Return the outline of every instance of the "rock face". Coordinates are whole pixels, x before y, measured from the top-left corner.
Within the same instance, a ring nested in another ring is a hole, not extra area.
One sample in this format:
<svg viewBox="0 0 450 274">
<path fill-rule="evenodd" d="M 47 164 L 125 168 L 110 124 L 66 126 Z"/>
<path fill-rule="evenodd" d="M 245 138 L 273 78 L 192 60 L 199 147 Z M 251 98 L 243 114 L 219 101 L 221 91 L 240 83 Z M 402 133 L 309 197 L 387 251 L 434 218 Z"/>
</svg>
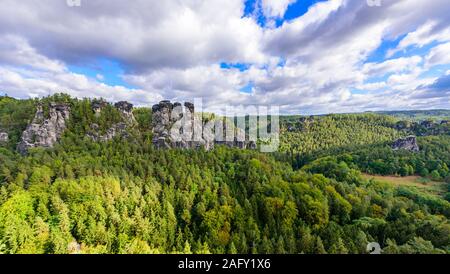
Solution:
<svg viewBox="0 0 450 274">
<path fill-rule="evenodd" d="M 96 117 L 99 117 L 101 112 L 104 107 L 106 107 L 107 103 L 106 101 L 99 99 L 101 100 L 94 100 L 92 103 L 92 108 L 94 112 Z"/>
<path fill-rule="evenodd" d="M 414 152 L 419 152 L 420 150 L 419 145 L 418 147 L 417 141 L 415 136 L 408 136 L 408 137 L 396 140 L 392 145 L 392 149 L 395 150 L 406 150 Z"/>
<path fill-rule="evenodd" d="M 427 129 L 429 129 L 433 128 L 434 124 L 434 123 L 435 122 L 431 121 L 426 120 L 428 121 L 423 121 L 419 124 L 423 127 Z"/>
<path fill-rule="evenodd" d="M 122 101 L 118 102 L 114 105 L 121 113 L 124 119 L 127 123 L 131 124 L 135 122 L 135 118 L 132 112 L 133 110 L 133 104 L 129 103 L 125 101 Z"/>
<path fill-rule="evenodd" d="M 120 112 L 124 121 L 113 125 L 112 127 L 107 130 L 105 134 L 101 135 L 99 132 L 99 124 L 91 124 L 91 131 L 86 135 L 93 140 L 97 142 L 106 142 L 111 140 L 118 136 L 122 138 L 127 138 L 131 135 L 128 132 L 128 127 L 135 123 L 135 118 L 132 112 L 133 108 L 132 104 L 125 101 L 122 101 L 115 104 L 115 106 Z M 96 116 L 100 116 L 101 110 L 108 104 L 104 101 L 94 101 L 92 104 L 92 108 Z"/>
<path fill-rule="evenodd" d="M 9 141 L 9 138 L 8 133 L 0 131 L 0 143 L 5 143 Z"/>
<path fill-rule="evenodd" d="M 91 127 L 91 132 L 87 134 L 91 139 L 97 142 L 106 142 L 111 140 L 120 135 L 123 138 L 128 138 L 129 136 L 126 123 L 118 123 L 108 129 L 104 135 L 101 135 L 97 132 L 99 132 L 99 126 L 96 124 L 92 124 Z"/>
<path fill-rule="evenodd" d="M 49 107 L 49 117 L 45 119 L 43 108 L 40 104 L 38 107 L 35 116 L 32 122 L 23 133 L 17 148 L 21 154 L 26 154 L 30 148 L 37 147 L 51 148 L 59 139 L 66 128 L 66 122 L 69 118 L 70 114 L 70 109 L 68 105 L 51 103 Z"/>
<path fill-rule="evenodd" d="M 160 149 L 177 148 L 197 148 L 203 146 L 207 149 L 211 149 L 213 144 L 212 142 L 208 142 L 201 138 L 194 139 L 194 132 L 198 134 L 202 135 L 202 126 L 198 121 L 196 122 L 194 114 L 196 112 L 193 104 L 188 102 L 184 104 L 184 110 L 181 103 L 175 103 L 173 104 L 169 101 L 161 101 L 160 103 L 153 106 L 152 109 L 153 143 L 155 147 Z M 175 130 L 176 127 L 180 130 Z"/>
<path fill-rule="evenodd" d="M 256 148 L 256 142 L 239 141 L 245 138 L 245 132 L 237 132 L 236 128 L 232 127 L 228 124 L 220 121 L 215 121 L 212 123 L 207 123 L 203 121 L 195 115 L 195 108 L 194 104 L 187 102 L 183 105 L 177 102 L 172 104 L 170 101 L 165 100 L 153 106 L 152 111 L 153 143 L 156 148 L 163 149 L 177 148 L 188 149 L 205 148 L 205 150 L 209 150 L 213 149 L 215 145 L 226 145 L 232 147 L 236 147 L 244 149 L 248 148 L 252 149 Z M 234 137 L 234 140 L 224 140 L 223 133 L 229 130 L 234 130 L 237 137 L 241 133 L 241 138 Z M 222 136 L 217 136 L 220 134 L 214 130 L 223 126 Z"/>
</svg>

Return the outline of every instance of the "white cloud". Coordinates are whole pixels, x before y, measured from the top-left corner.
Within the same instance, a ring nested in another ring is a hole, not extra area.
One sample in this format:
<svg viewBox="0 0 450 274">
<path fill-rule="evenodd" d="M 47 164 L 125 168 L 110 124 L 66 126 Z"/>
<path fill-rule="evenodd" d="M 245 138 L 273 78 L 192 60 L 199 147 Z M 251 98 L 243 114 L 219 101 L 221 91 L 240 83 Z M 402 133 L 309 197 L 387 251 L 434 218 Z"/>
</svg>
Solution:
<svg viewBox="0 0 450 274">
<path fill-rule="evenodd" d="M 80 74 L 73 73 L 62 63 L 58 61 L 52 60 L 38 53 L 23 39 L 13 36 L 9 36 L 0 37 L 0 81 L 0 91 L 19 98 L 40 97 L 46 96 L 58 92 L 66 92 L 76 97 L 81 98 L 88 96 L 105 98 L 111 101 L 128 100 L 141 105 L 154 103 L 164 98 L 160 94 L 149 89 L 144 90 L 140 89 L 131 89 L 118 86 L 112 87 Z"/>
<path fill-rule="evenodd" d="M 265 55 L 259 49 L 262 31 L 255 21 L 242 15 L 244 6 L 242 0 L 215 0 L 201 1 L 193 0 L 177 1 L 141 0 L 126 4 L 121 0 L 96 0 L 84 1 L 80 7 L 70 9 L 64 1 L 44 0 L 37 1 L 29 0 L 20 1 L 10 0 L 2 0 L 2 9 L 0 9 L 0 34 L 15 33 L 26 37 L 32 46 L 47 56 L 68 62 L 82 62 L 101 56 L 118 60 L 132 70 L 139 71 L 165 67 L 189 67 L 195 64 L 207 64 L 219 62 L 242 62 L 263 63 Z"/>
<path fill-rule="evenodd" d="M 426 57 L 426 67 L 428 68 L 437 65 L 446 64 L 450 64 L 450 43 L 444 43 L 446 44 L 441 44 L 433 48 L 430 52 Z"/>
<path fill-rule="evenodd" d="M 131 1 L 125 5 L 119 0 L 85 0 L 80 8 L 67 8 L 65 1 L 41 0 L 2 0 L 3 7 L 0 11 L 0 90 L 16 97 L 40 96 L 55 92 L 64 91 L 76 96 L 102 96 L 111 100 L 129 100 L 138 104 L 151 104 L 161 99 L 186 100 L 201 96 L 209 106 L 226 103 L 247 104 L 278 104 L 284 112 L 299 113 L 317 113 L 429 107 L 446 105 L 450 108 L 450 99 L 447 93 L 434 93 L 442 98 L 417 98 L 418 87 L 432 84 L 437 78 L 424 78 L 423 73 L 436 64 L 449 64 L 449 47 L 450 7 L 447 0 L 424 1 L 420 0 L 385 0 L 381 7 L 370 7 L 362 0 L 333 0 L 314 4 L 304 16 L 285 22 L 280 28 L 259 26 L 253 17 L 243 17 L 244 0 L 173 1 L 139 0 Z M 137 88 L 113 87 L 100 83 L 108 78 L 102 73 L 93 79 L 69 71 L 69 65 L 85 66 L 99 58 L 111 59 L 120 63 L 125 71 L 124 80 Z M 271 1 L 260 0 L 261 10 L 270 20 L 282 17 L 292 0 Z M 388 55 L 399 54 L 393 59 L 382 59 L 368 63 L 367 58 L 387 40 L 394 40 L 404 36 L 403 40 Z M 403 52 L 412 47 L 422 47 L 433 42 L 441 43 L 431 51 L 413 56 L 404 56 Z M 220 69 L 220 62 L 249 64 L 249 70 Z M 239 90 L 250 83 L 254 86 L 251 94 L 243 93 Z M 360 89 L 362 94 L 351 94 L 352 89 Z M 386 79 L 371 79 L 382 76 Z"/>
<path fill-rule="evenodd" d="M 262 9 L 265 16 L 270 17 L 283 17 L 289 5 L 297 1 L 295 0 L 262 0 Z"/>
<path fill-rule="evenodd" d="M 413 56 L 409 57 L 403 57 L 395 59 L 391 59 L 380 63 L 368 63 L 364 64 L 363 68 L 363 72 L 368 75 L 373 77 L 374 76 L 382 76 L 389 73 L 396 73 L 404 71 L 410 71 L 418 67 L 422 60 L 421 56 Z"/>
<path fill-rule="evenodd" d="M 42 55 L 37 53 L 35 49 L 30 46 L 24 38 L 16 35 L 7 35 L 3 36 L 0 36 L 0 64 L 15 66 L 25 66 L 33 68 L 33 69 L 49 71 L 60 72 L 64 70 L 64 67 L 62 63 L 58 61 L 52 60 Z"/>
<path fill-rule="evenodd" d="M 421 48 L 435 41 L 441 42 L 450 41 L 450 28 L 438 29 L 438 22 L 432 21 L 428 21 L 417 29 L 416 31 L 407 34 L 407 36 L 401 40 L 398 46 L 394 49 L 389 50 L 387 54 L 388 58 L 392 56 L 396 53 L 403 50 L 407 49 L 408 47 L 415 46 Z"/>
</svg>

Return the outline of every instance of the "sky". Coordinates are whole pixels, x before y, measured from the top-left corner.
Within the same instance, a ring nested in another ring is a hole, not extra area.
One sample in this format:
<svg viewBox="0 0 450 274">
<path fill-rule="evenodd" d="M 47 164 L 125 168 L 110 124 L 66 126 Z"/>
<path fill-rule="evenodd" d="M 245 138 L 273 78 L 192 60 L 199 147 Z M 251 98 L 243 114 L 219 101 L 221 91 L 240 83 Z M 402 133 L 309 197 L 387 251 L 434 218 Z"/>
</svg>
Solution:
<svg viewBox="0 0 450 274">
<path fill-rule="evenodd" d="M 138 106 L 149 106 L 165 99 L 182 102 L 202 98 L 204 107 L 214 112 L 225 105 L 278 105 L 283 114 L 314 114 L 393 110 L 432 109 L 450 108 L 450 7 L 447 0 L 240 0 L 81 0 L 80 6 L 69 6 L 67 0 L 0 0 L 0 93 L 19 98 L 41 97 L 62 91 L 76 97 L 102 97 L 110 101 L 128 100 Z"/>
</svg>

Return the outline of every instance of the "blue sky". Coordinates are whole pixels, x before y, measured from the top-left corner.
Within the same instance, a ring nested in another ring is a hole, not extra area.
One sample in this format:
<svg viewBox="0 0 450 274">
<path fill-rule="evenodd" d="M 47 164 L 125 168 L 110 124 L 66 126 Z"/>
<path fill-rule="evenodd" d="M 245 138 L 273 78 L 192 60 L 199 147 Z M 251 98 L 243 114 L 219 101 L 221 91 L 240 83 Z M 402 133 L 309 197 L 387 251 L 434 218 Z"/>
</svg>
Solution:
<svg viewBox="0 0 450 274">
<path fill-rule="evenodd" d="M 103 58 L 99 58 L 98 60 L 94 60 L 91 62 L 82 64 L 74 65 L 68 65 L 68 68 L 71 72 L 84 75 L 89 78 L 94 79 L 111 86 L 121 86 L 132 89 L 134 87 L 125 81 L 123 80 L 124 70 L 119 62 L 114 60 Z"/>
<path fill-rule="evenodd" d="M 19 1 L 3 0 L 8 8 L 0 11 L 0 91 L 19 98 L 38 97 L 62 91 L 77 97 L 102 97 L 112 101 L 127 100 L 139 105 L 151 105 L 163 99 L 184 101 L 200 98 L 213 109 L 225 104 L 244 105 L 278 105 L 282 112 L 306 114 L 401 109 L 450 108 L 450 93 L 447 80 L 450 73 L 450 7 L 445 0 L 382 0 L 380 7 L 374 7 L 361 0 L 209 0 L 161 1 L 153 0 L 124 3 L 120 0 L 85 0 L 80 7 L 68 7 L 63 0 Z"/>
<path fill-rule="evenodd" d="M 323 2 L 327 0 L 303 0 L 301 1 L 295 1 L 288 6 L 283 16 L 276 18 L 275 17 L 276 27 L 282 26 L 283 22 L 291 20 L 299 17 L 303 15 L 308 11 L 309 7 L 319 2 Z M 266 17 L 263 13 L 258 10 L 258 6 L 261 2 L 257 0 L 246 0 L 245 3 L 244 14 L 242 15 L 250 17 L 255 16 L 256 20 L 261 27 L 266 27 L 267 21 L 271 19 Z"/>
</svg>

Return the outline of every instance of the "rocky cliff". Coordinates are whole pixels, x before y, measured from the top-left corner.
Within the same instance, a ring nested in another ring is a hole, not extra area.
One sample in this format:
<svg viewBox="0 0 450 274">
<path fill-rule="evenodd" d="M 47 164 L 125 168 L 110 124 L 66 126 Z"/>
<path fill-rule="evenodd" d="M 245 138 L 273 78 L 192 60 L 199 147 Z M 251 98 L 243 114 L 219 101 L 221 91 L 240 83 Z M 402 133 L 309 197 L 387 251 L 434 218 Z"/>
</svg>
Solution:
<svg viewBox="0 0 450 274">
<path fill-rule="evenodd" d="M 420 150 L 419 146 L 418 145 L 417 140 L 415 136 L 407 136 L 409 137 L 399 139 L 395 141 L 392 145 L 392 149 L 395 150 L 406 150 L 414 152 L 419 152 Z"/>
<path fill-rule="evenodd" d="M 236 147 L 244 149 L 255 149 L 257 145 L 253 141 L 245 141 L 245 132 L 240 131 L 231 124 L 219 119 L 212 122 L 203 121 L 201 115 L 195 113 L 195 106 L 191 103 L 187 102 L 183 105 L 177 102 L 175 103 L 165 100 L 153 106 L 152 111 L 153 143 L 156 148 L 181 148 L 185 149 L 194 148 L 205 148 L 205 150 L 209 150 L 213 149 L 215 145 L 226 145 L 232 147 Z M 224 132 L 234 131 L 235 137 L 230 140 L 225 139 Z M 222 127 L 224 128 L 220 132 L 215 130 Z M 242 138 L 237 138 L 238 135 Z"/>
<path fill-rule="evenodd" d="M 132 111 L 133 111 L 133 104 L 130 103 L 125 101 L 120 101 L 114 105 L 120 112 L 125 122 L 130 125 L 135 123 L 136 121 Z"/>
<path fill-rule="evenodd" d="M 245 132 L 235 127 L 234 124 L 223 118 L 207 122 L 202 120 L 202 116 L 195 113 L 195 106 L 191 103 L 172 103 L 168 101 L 162 101 L 152 107 L 152 121 L 153 143 L 156 148 L 165 149 L 173 148 L 194 149 L 203 147 L 207 150 L 213 149 L 215 145 L 223 145 L 245 149 L 256 149 L 256 142 L 245 140 Z M 26 154 L 30 148 L 38 147 L 51 148 L 57 143 L 66 128 L 67 121 L 70 116 L 70 109 L 68 105 L 64 104 L 50 103 L 48 107 L 48 114 L 44 115 L 44 107 L 40 104 L 31 123 L 22 134 L 17 150 L 22 154 Z M 137 122 L 133 114 L 133 104 L 123 101 L 113 105 L 119 112 L 121 117 L 120 122 L 116 122 L 105 130 L 105 125 L 91 124 L 86 136 L 97 142 L 104 142 L 112 140 L 116 137 L 127 138 L 135 135 Z M 102 100 L 94 100 L 91 104 L 92 111 L 97 118 L 101 117 L 102 112 L 108 103 Z M 8 142 L 8 134 L 5 132 L 0 132 L 0 142 Z M 233 137 L 227 139 L 225 135 Z"/>
<path fill-rule="evenodd" d="M 123 122 L 117 123 L 113 125 L 107 130 L 105 134 L 100 134 L 99 125 L 95 123 L 91 125 L 91 131 L 86 135 L 89 137 L 98 142 L 106 142 L 111 140 L 118 136 L 122 138 L 128 138 L 130 135 L 129 130 L 136 122 L 135 118 L 132 112 L 133 108 L 132 104 L 125 101 L 121 101 L 114 105 L 119 111 L 122 117 Z M 92 104 L 92 109 L 97 117 L 99 117 L 102 110 L 107 104 L 105 101 L 94 101 Z"/>
<path fill-rule="evenodd" d="M 213 138 L 203 138 L 208 136 L 203 136 L 202 127 L 202 121 L 195 118 L 195 108 L 193 104 L 186 102 L 183 109 L 182 103 L 175 103 L 173 104 L 169 101 L 161 101 L 160 103 L 153 106 L 152 111 L 153 143 L 156 148 L 195 148 L 204 147 L 208 150 L 213 148 L 214 145 Z"/>
<path fill-rule="evenodd" d="M 49 148 L 54 146 L 66 128 L 66 122 L 69 118 L 70 114 L 70 109 L 68 105 L 51 103 L 49 106 L 49 117 L 44 117 L 43 105 L 39 105 L 34 118 L 32 122 L 23 133 L 20 142 L 17 147 L 18 151 L 22 154 L 26 154 L 30 148 L 39 147 Z"/>
</svg>

